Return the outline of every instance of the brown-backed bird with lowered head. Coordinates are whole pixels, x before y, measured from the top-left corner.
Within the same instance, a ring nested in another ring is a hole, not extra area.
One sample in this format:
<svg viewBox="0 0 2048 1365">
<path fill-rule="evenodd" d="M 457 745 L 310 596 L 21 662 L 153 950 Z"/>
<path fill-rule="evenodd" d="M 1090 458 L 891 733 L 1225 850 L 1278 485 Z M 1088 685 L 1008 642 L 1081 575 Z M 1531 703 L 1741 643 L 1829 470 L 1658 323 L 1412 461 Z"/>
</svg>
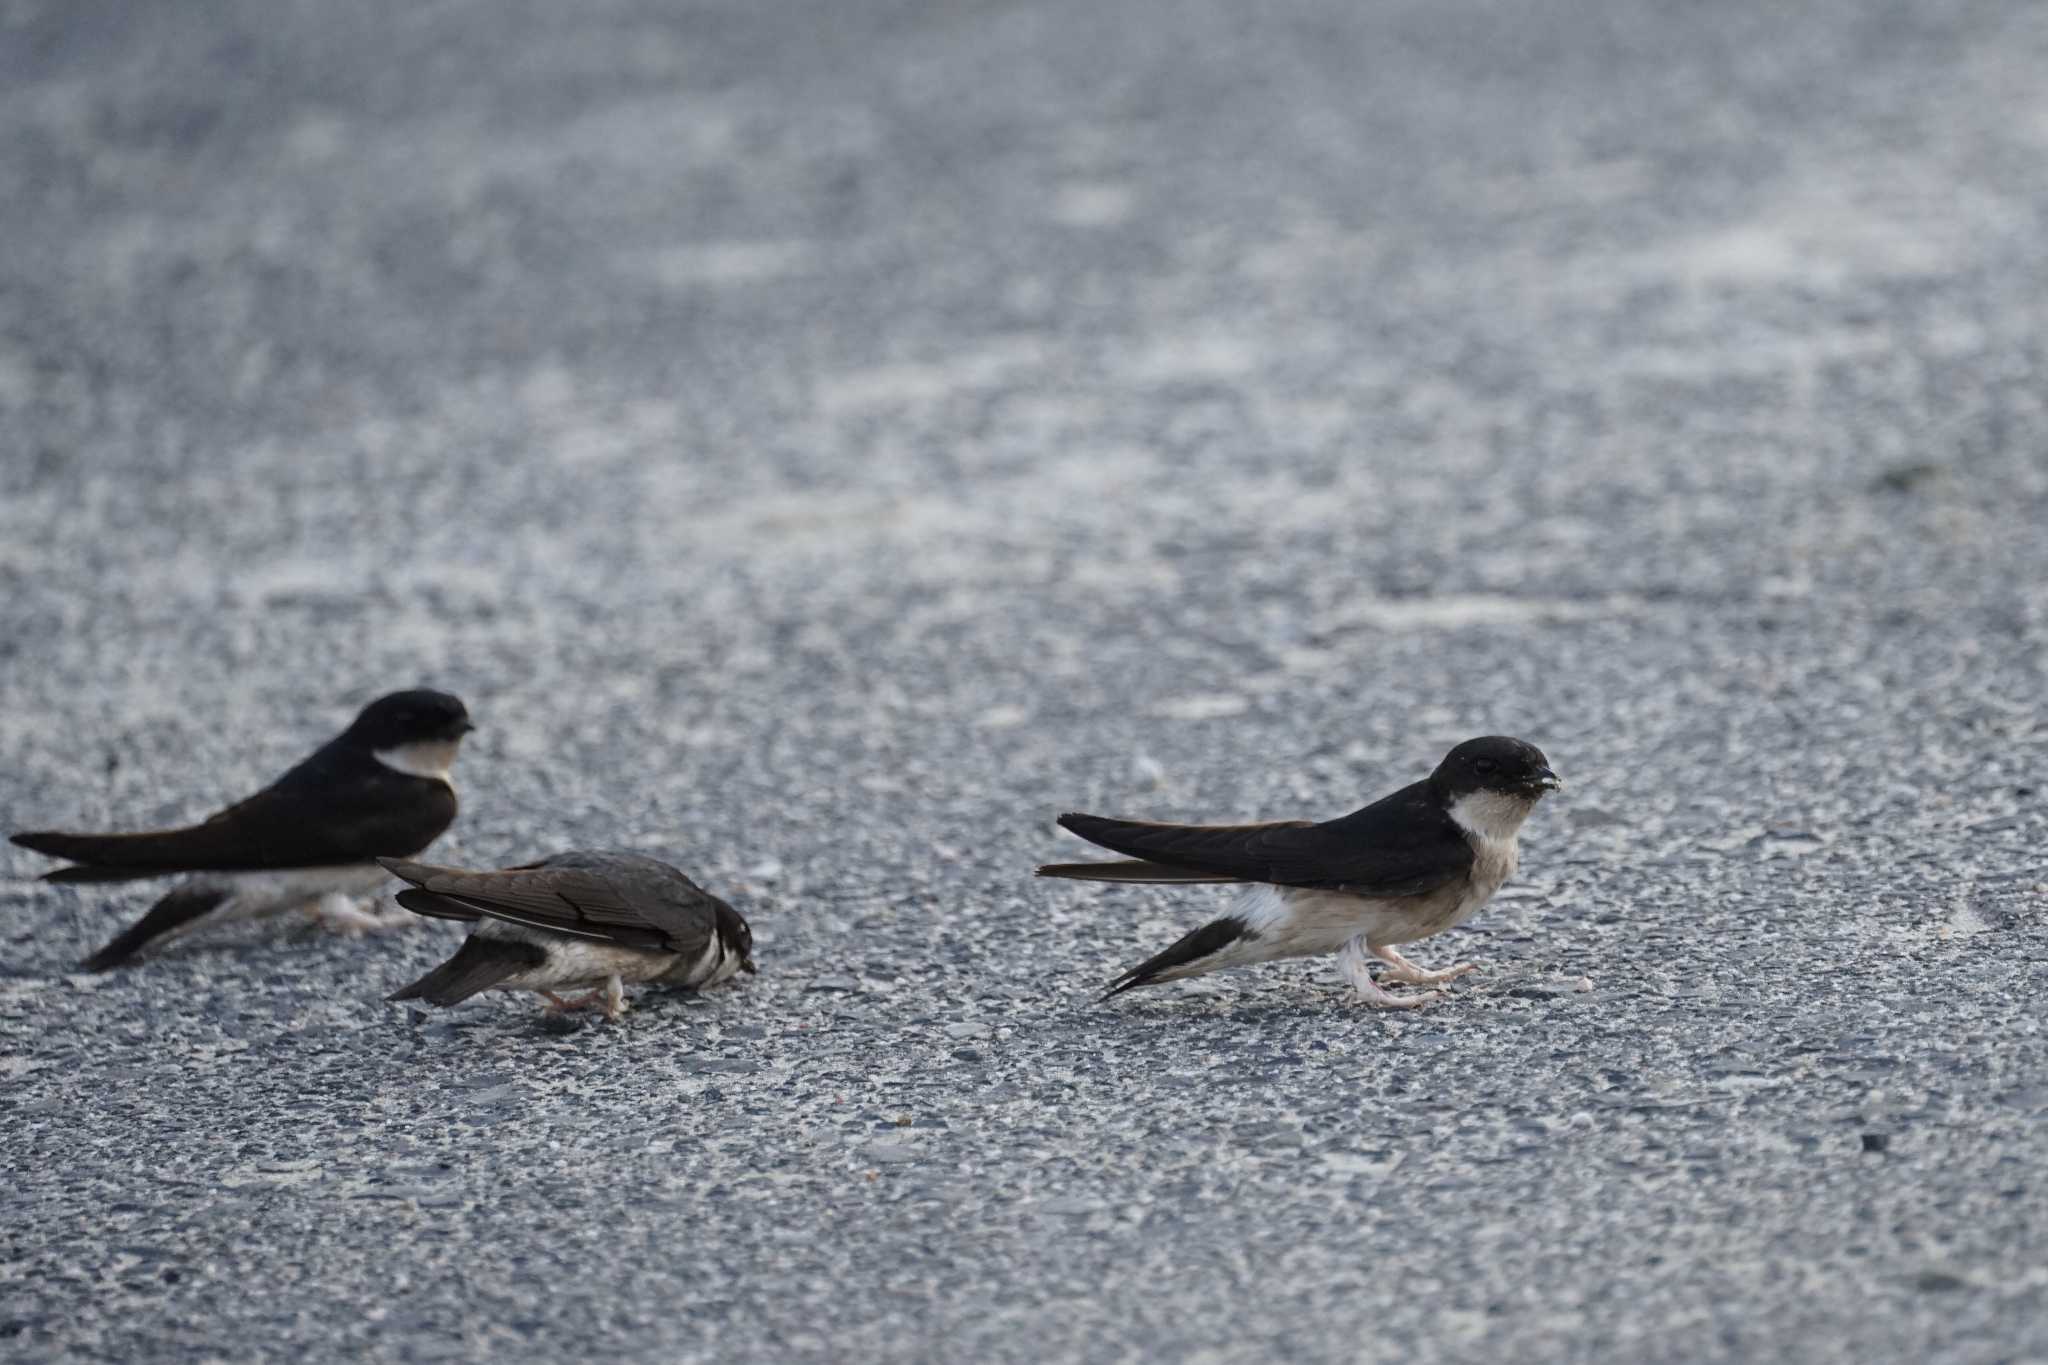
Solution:
<svg viewBox="0 0 2048 1365">
<path fill-rule="evenodd" d="M 555 1009 L 598 1007 L 613 1021 L 626 1011 L 625 983 L 658 983 L 696 990 L 725 980 L 738 972 L 754 972 L 751 929 L 740 913 L 668 864 L 636 852 L 572 851 L 506 869 L 477 871 L 394 859 L 381 860 L 390 872 L 412 885 L 397 895 L 399 904 L 423 916 L 473 923 L 474 930 L 448 961 L 387 998 L 394 1001 L 418 999 L 448 1007 L 488 989 L 535 991 Z M 584 999 L 564 1000 L 557 991 L 590 990 Z"/>
</svg>

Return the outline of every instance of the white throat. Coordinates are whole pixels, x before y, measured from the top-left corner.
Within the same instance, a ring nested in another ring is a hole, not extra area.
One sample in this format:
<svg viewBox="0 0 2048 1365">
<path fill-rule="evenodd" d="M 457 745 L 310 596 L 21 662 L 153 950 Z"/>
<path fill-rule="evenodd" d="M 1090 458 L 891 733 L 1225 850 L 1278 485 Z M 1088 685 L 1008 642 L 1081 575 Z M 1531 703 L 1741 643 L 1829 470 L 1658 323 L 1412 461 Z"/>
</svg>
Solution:
<svg viewBox="0 0 2048 1365">
<path fill-rule="evenodd" d="M 448 781 L 459 744 L 458 740 L 429 740 L 411 742 L 386 749 L 374 750 L 372 756 L 387 768 L 410 776 Z"/>
<path fill-rule="evenodd" d="M 1462 795 L 1449 808 L 1449 817 L 1472 837 L 1489 842 L 1513 840 L 1536 804 L 1532 799 L 1501 792 L 1478 790 Z"/>
</svg>

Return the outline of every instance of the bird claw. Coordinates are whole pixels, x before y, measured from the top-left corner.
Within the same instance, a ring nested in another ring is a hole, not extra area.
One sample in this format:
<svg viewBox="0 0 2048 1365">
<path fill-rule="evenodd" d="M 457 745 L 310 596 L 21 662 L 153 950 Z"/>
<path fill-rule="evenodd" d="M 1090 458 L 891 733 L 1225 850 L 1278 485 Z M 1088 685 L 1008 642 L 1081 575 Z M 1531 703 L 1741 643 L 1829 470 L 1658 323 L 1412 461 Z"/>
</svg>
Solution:
<svg viewBox="0 0 2048 1365">
<path fill-rule="evenodd" d="M 1365 947 L 1362 938 L 1354 938 L 1341 949 L 1338 956 L 1339 973 L 1353 988 L 1364 1005 L 1378 1009 L 1408 1009 L 1419 1008 L 1444 998 L 1443 991 L 1429 990 L 1414 994 L 1395 994 L 1384 989 L 1372 976 L 1367 967 Z"/>
<path fill-rule="evenodd" d="M 1433 970 L 1416 968 L 1411 964 L 1390 967 L 1383 975 L 1382 980 L 1398 984 L 1420 986 L 1437 986 L 1477 970 L 1476 964 L 1461 963 L 1445 969 Z"/>
<path fill-rule="evenodd" d="M 622 981 L 617 977 L 612 977 L 605 986 L 591 991 L 582 996 L 566 999 L 548 990 L 537 991 L 548 1001 L 546 1013 L 557 1014 L 590 1009 L 601 1010 L 607 1022 L 615 1022 L 631 1009 L 624 995 Z"/>
<path fill-rule="evenodd" d="M 1476 964 L 1459 963 L 1445 969 L 1431 970 L 1417 966 L 1391 947 L 1378 947 L 1371 951 L 1387 965 L 1381 980 L 1397 984 L 1420 986 L 1436 986 L 1477 970 Z"/>
<path fill-rule="evenodd" d="M 331 893 L 307 904 L 306 911 L 312 923 L 327 930 L 352 938 L 389 930 L 411 922 L 412 916 L 402 913 L 395 917 L 387 917 L 362 908 L 350 897 L 337 893 Z"/>
<path fill-rule="evenodd" d="M 1428 990 L 1413 994 L 1399 994 L 1376 989 L 1370 994 L 1360 991 L 1361 1002 L 1370 1008 L 1383 1009 L 1408 1009 L 1419 1008 L 1445 998 L 1445 993 L 1437 990 Z"/>
</svg>

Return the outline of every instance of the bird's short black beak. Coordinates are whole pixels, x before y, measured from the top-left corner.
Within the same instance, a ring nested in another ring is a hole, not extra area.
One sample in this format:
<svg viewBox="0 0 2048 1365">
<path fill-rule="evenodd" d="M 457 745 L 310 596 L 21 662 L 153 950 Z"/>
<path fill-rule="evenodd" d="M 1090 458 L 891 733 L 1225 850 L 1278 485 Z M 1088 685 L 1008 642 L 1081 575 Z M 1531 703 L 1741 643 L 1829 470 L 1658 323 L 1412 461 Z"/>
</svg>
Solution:
<svg viewBox="0 0 2048 1365">
<path fill-rule="evenodd" d="M 1537 790 L 1544 792 L 1559 791 L 1564 785 L 1563 781 L 1547 766 L 1539 769 L 1534 778 L 1534 785 Z"/>
<path fill-rule="evenodd" d="M 756 963 L 749 957 L 742 961 L 741 970 L 748 974 L 757 974 L 757 970 Z"/>
</svg>

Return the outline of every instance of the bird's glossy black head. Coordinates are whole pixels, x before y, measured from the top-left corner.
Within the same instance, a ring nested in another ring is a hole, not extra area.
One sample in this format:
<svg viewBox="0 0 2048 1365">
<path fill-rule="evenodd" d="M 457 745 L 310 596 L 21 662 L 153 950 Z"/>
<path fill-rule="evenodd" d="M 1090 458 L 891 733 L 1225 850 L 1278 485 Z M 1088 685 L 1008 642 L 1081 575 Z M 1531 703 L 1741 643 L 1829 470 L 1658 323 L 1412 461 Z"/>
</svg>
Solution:
<svg viewBox="0 0 2048 1365">
<path fill-rule="evenodd" d="M 1452 749 L 1432 775 L 1431 784 L 1447 803 L 1479 790 L 1534 800 L 1563 786 L 1540 749 L 1522 740 L 1502 736 L 1489 736 L 1468 740 Z"/>
<path fill-rule="evenodd" d="M 717 930 L 722 948 L 728 956 L 738 955 L 741 970 L 753 975 L 757 970 L 751 955 L 753 942 L 750 926 L 740 914 L 721 902 L 717 908 Z"/>
<path fill-rule="evenodd" d="M 449 694 L 424 688 L 390 694 L 367 705 L 346 733 L 348 738 L 373 750 L 389 750 L 420 743 L 453 743 L 475 728 L 461 700 Z"/>
</svg>

